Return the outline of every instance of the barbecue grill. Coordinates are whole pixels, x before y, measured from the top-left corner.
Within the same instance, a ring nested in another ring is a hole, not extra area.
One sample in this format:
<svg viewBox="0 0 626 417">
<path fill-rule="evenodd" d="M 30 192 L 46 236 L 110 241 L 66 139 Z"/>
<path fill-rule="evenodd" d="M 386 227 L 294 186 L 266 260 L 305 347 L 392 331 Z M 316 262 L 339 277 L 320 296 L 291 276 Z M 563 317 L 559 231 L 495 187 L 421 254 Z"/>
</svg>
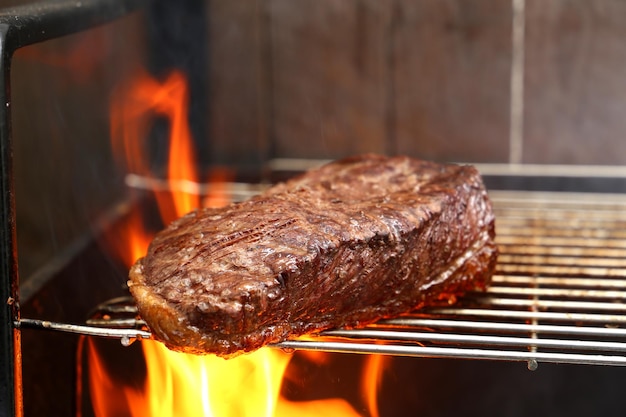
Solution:
<svg viewBox="0 0 626 417">
<path fill-rule="evenodd" d="M 513 164 L 477 164 L 488 186 L 497 217 L 497 240 L 501 253 L 492 286 L 486 291 L 467 294 L 452 305 L 444 303 L 394 319 L 384 320 L 361 329 L 326 331 L 310 337 L 282 342 L 273 347 L 285 350 L 312 350 L 337 353 L 380 354 L 408 357 L 482 359 L 525 362 L 532 371 L 543 363 L 626 366 L 626 227 L 626 169 L 610 166 L 524 166 Z M 140 1 L 105 1 L 91 0 L 79 2 L 58 1 L 8 10 L 0 14 L 1 57 L 0 70 L 5 80 L 0 95 L 7 105 L 0 108 L 0 150 L 2 201 L 0 205 L 0 299 L 7 301 L 0 314 L 0 336 L 4 347 L 0 355 L 0 415 L 21 415 L 21 336 L 26 329 L 118 339 L 125 346 L 152 337 L 129 297 L 118 297 L 121 287 L 110 291 L 113 296 L 98 304 L 84 321 L 58 321 L 53 318 L 21 316 L 19 292 L 29 299 L 39 289 L 19 288 L 15 247 L 15 221 L 11 146 L 10 83 L 11 55 L 21 47 L 92 27 L 130 12 L 146 2 Z M 323 161 L 275 159 L 266 166 L 275 178 L 284 178 Z M 266 184 L 246 181 L 227 184 L 237 201 L 249 198 L 264 188 Z M 127 175 L 126 180 L 128 187 L 152 190 L 169 185 L 134 175 Z M 211 184 L 194 184 L 196 192 L 209 193 Z M 125 207 L 114 211 L 113 222 L 125 214 Z M 124 281 L 124 276 L 114 279 L 116 285 Z M 522 122 L 516 118 L 511 125 Z"/>
<path fill-rule="evenodd" d="M 285 349 L 305 349 L 331 352 L 525 361 L 530 369 L 536 369 L 539 362 L 626 366 L 626 311 L 623 303 L 626 284 L 626 242 L 623 227 L 626 222 L 626 196 L 618 194 L 595 194 L 510 191 L 491 191 L 491 195 L 497 217 L 497 242 L 501 252 L 491 287 L 485 292 L 476 292 L 464 296 L 451 306 L 444 305 L 428 308 L 396 319 L 384 320 L 363 329 L 326 331 L 312 338 L 282 342 L 274 347 Z M 84 324 L 70 324 L 22 318 L 16 325 L 105 337 L 119 338 L 123 345 L 129 345 L 132 341 L 151 337 L 130 298 L 121 298 L 99 305 L 93 317 Z M 250 190 L 257 188 L 248 184 Z"/>
</svg>

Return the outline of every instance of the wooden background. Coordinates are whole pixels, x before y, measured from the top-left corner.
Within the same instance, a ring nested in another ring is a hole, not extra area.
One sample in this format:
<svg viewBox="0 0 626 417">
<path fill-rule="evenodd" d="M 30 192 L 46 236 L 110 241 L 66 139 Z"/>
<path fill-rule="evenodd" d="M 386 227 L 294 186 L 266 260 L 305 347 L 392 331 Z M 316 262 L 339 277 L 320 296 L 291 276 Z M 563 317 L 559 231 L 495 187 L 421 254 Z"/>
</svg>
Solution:
<svg viewBox="0 0 626 417">
<path fill-rule="evenodd" d="M 476 162 L 510 162 L 513 1 L 494 0 L 243 0 L 235 2 L 212 0 L 209 7 L 211 72 L 211 132 L 216 160 L 243 162 L 264 156 L 330 158 L 366 151 L 408 154 L 431 159 Z M 623 137 L 626 126 L 626 2 L 618 0 L 524 0 L 523 88 L 522 162 L 560 164 L 622 164 L 626 162 L 626 142 Z"/>
</svg>

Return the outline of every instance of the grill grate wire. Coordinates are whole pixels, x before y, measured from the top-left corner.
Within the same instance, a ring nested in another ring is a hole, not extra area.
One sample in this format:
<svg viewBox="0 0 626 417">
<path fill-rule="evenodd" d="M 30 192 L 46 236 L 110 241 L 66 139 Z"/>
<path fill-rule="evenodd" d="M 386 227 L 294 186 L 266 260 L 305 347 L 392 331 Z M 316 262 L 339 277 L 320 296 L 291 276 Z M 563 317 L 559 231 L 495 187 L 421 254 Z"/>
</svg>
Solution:
<svg viewBox="0 0 626 417">
<path fill-rule="evenodd" d="M 626 196 L 608 194 L 556 193 L 513 191 L 491 191 L 496 217 L 497 243 L 501 252 L 492 284 L 487 291 L 466 294 L 451 305 L 436 306 L 414 312 L 395 319 L 383 320 L 361 329 L 328 331 L 272 345 L 285 350 L 302 349 L 332 352 L 387 354 L 406 356 L 526 361 L 531 370 L 540 362 L 625 366 L 626 360 Z M 123 344 L 130 344 L 134 339 L 151 337 L 130 297 L 110 301 L 98 307 L 85 326 L 26 319 L 22 319 L 18 325 L 93 335 L 120 338 Z"/>
</svg>

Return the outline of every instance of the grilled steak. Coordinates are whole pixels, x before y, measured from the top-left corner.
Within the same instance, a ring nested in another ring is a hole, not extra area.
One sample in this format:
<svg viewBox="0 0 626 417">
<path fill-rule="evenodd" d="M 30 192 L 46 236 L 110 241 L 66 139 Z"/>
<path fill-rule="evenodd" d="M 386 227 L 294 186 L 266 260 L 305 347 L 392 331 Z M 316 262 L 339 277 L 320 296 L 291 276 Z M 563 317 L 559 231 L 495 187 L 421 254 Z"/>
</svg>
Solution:
<svg viewBox="0 0 626 417">
<path fill-rule="evenodd" d="M 155 237 L 146 255 L 131 268 L 129 285 L 140 312 L 155 336 L 171 349 L 195 353 L 212 353 L 228 357 L 292 337 L 335 327 L 357 327 L 444 299 L 453 300 L 456 295 L 488 285 L 495 266 L 497 251 L 494 241 L 494 215 L 479 173 L 471 166 L 444 165 L 407 158 L 366 155 L 337 161 L 276 186 L 250 200 L 218 209 L 204 209 L 192 212 L 175 221 Z"/>
</svg>

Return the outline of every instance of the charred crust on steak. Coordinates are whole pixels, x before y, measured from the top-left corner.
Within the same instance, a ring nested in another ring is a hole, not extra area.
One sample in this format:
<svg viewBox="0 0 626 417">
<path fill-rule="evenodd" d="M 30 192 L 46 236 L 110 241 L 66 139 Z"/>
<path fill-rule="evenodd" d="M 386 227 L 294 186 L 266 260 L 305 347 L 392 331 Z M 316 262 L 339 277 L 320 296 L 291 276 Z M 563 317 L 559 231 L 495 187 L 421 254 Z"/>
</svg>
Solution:
<svg viewBox="0 0 626 417">
<path fill-rule="evenodd" d="M 173 350 L 229 357 L 292 337 L 335 327 L 357 327 L 444 299 L 454 300 L 457 295 L 473 289 L 484 289 L 489 283 L 496 262 L 495 223 L 490 201 L 478 172 L 471 166 L 445 165 L 402 157 L 364 155 L 334 162 L 274 187 L 253 199 L 218 209 L 197 210 L 178 219 L 156 236 L 146 255 L 131 268 L 129 286 L 141 314 L 156 337 Z"/>
</svg>

